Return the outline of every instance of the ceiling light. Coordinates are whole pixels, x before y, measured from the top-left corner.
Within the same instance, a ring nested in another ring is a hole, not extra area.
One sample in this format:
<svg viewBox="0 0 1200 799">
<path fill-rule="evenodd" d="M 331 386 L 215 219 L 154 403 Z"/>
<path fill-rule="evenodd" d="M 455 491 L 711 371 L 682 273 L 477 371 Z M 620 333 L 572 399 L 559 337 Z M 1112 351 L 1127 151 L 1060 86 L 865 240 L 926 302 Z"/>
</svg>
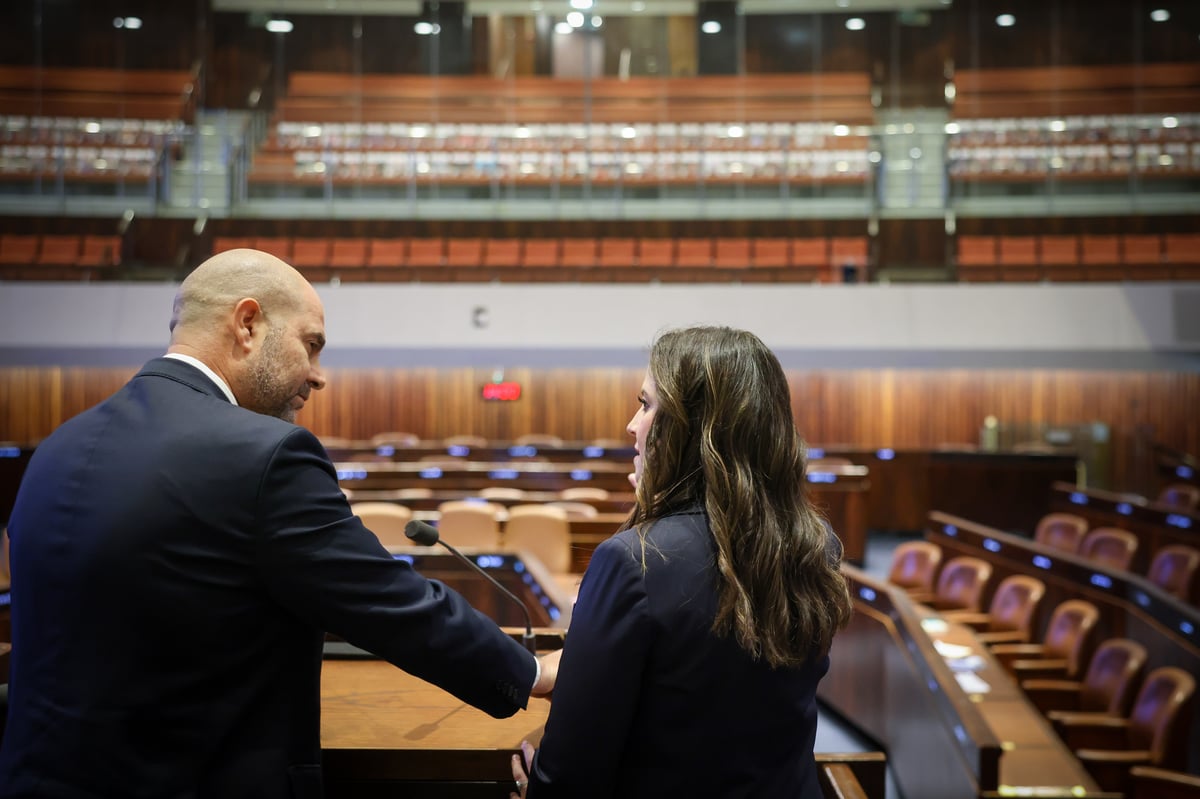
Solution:
<svg viewBox="0 0 1200 799">
<path fill-rule="evenodd" d="M 593 7 L 593 0 L 570 0 L 570 6 L 575 9 L 586 10 Z"/>
<path fill-rule="evenodd" d="M 745 132 L 743 127 L 736 125 L 731 125 L 727 131 L 727 135 L 732 138 L 740 138 L 744 136 Z"/>
<path fill-rule="evenodd" d="M 945 133 L 949 135 L 954 135 L 959 133 L 961 129 L 959 123 L 955 122 L 950 122 L 945 124 L 944 129 Z"/>
<path fill-rule="evenodd" d="M 850 131 L 849 127 L 846 125 L 835 125 L 834 130 L 834 135 L 840 137 L 849 135 Z"/>
<path fill-rule="evenodd" d="M 132 30 L 136 30 L 142 28 L 142 19 L 138 17 L 124 17 L 124 28 Z"/>
<path fill-rule="evenodd" d="M 603 24 L 603 18 L 598 15 L 593 15 L 590 20 L 591 26 L 594 28 L 600 28 Z"/>
<path fill-rule="evenodd" d="M 846 20 L 845 26 L 848 30 L 855 31 L 863 30 L 865 27 L 865 20 L 858 17 L 853 17 Z"/>
<path fill-rule="evenodd" d="M 267 31 L 275 33 L 287 33 L 292 31 L 294 27 L 291 21 L 284 19 L 272 19 L 267 22 L 265 26 Z"/>
<path fill-rule="evenodd" d="M 718 34 L 722 29 L 720 22 L 713 20 L 707 20 L 702 23 L 701 28 L 702 31 L 707 34 Z"/>
<path fill-rule="evenodd" d="M 440 33 L 440 25 L 428 22 L 429 21 L 420 21 L 414 24 L 414 32 L 419 35 L 432 35 Z"/>
<path fill-rule="evenodd" d="M 626 126 L 622 129 L 621 134 L 622 138 L 627 139 L 632 139 L 636 137 L 636 129 L 631 126 Z"/>
<path fill-rule="evenodd" d="M 996 24 L 1001 27 L 1010 27 L 1015 25 L 1015 17 L 1011 14 L 1002 14 L 996 17 Z"/>
<path fill-rule="evenodd" d="M 1167 22 L 1170 18 L 1170 12 L 1166 9 L 1156 9 L 1150 12 L 1151 21 L 1160 22 Z"/>
<path fill-rule="evenodd" d="M 569 23 L 560 21 L 555 26 L 555 33 L 562 35 L 570 34 L 573 30 Z"/>
<path fill-rule="evenodd" d="M 1162 126 L 1165 128 L 1174 128 L 1178 127 L 1178 119 L 1173 116 L 1163 117 Z"/>
<path fill-rule="evenodd" d="M 572 11 L 566 16 L 566 20 L 572 28 L 580 28 L 583 26 L 585 19 L 583 14 L 577 11 Z"/>
<path fill-rule="evenodd" d="M 1066 130 L 1066 125 L 1065 121 L 1061 120 L 1054 120 L 1049 123 L 1049 129 L 1054 132 L 1062 132 Z"/>
</svg>

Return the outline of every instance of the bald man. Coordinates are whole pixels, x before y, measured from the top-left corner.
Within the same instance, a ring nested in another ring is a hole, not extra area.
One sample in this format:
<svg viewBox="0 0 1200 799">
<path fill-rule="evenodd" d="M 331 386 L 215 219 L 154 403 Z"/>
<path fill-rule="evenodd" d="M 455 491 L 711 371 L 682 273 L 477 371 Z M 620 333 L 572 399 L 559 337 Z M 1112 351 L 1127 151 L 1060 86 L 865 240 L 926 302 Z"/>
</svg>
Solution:
<svg viewBox="0 0 1200 799">
<path fill-rule="evenodd" d="M 319 440 L 293 423 L 296 413 L 326 381 L 318 360 L 325 342 L 323 307 L 315 290 L 289 265 L 263 252 L 236 249 L 212 257 L 183 281 L 174 304 L 168 354 L 149 363 L 114 396 L 63 424 L 35 450 L 10 519 L 13 641 L 8 722 L 0 752 L 0 797 L 177 797 L 225 799 L 320 797 L 319 684 L 324 631 L 331 631 L 498 718 L 511 715 L 554 683 L 553 660 L 545 667 L 458 595 L 393 558 L 351 512 Z"/>
</svg>

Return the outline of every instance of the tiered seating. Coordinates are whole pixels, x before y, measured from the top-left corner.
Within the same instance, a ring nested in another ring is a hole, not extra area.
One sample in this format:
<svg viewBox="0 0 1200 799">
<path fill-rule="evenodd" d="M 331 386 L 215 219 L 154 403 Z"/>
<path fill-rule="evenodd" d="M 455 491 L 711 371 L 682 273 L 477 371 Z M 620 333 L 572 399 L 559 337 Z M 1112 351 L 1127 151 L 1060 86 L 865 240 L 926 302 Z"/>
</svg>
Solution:
<svg viewBox="0 0 1200 799">
<path fill-rule="evenodd" d="M 948 167 L 954 183 L 982 181 L 1018 183 L 1049 180 L 1094 180 L 1127 182 L 1134 172 L 1143 180 L 1193 179 L 1200 174 L 1200 115 L 1192 113 L 1200 104 L 1200 65 L 1193 63 L 1152 64 L 1072 67 L 960 70 L 955 76 L 954 128 L 948 144 Z"/>
<path fill-rule="evenodd" d="M 837 270 L 848 265 L 858 270 L 866 266 L 868 249 L 866 237 L 804 238 L 645 237 L 553 238 L 420 237 L 390 239 L 303 237 L 218 237 L 213 240 L 214 252 L 243 246 L 263 249 L 288 261 L 312 280 L 364 280 L 387 281 L 421 280 L 442 281 L 499 280 L 683 281 L 730 280 L 806 282 L 827 282 L 837 278 Z"/>
<path fill-rule="evenodd" d="M 29 234 L 7 234 L 0 236 L 0 279 L 17 280 L 76 280 L 110 276 L 121 261 L 121 238 L 117 236 L 80 235 L 76 234 L 47 234 L 42 236 Z"/>
<path fill-rule="evenodd" d="M 1200 234 L 1131 234 L 1060 234 L 1036 236 L 1012 235 L 1001 236 L 965 234 L 957 236 L 955 243 L 957 276 L 960 281 L 1055 281 L 1200 280 Z"/>
<path fill-rule="evenodd" d="M 323 182 L 364 184 L 431 183 L 450 185 L 571 187 L 576 185 L 689 186 L 704 182 L 770 186 L 865 183 L 870 175 L 868 136 L 852 127 L 872 121 L 869 76 L 855 73 L 617 80 L 601 77 L 587 82 L 529 77 L 501 81 L 477 77 L 419 77 L 292 72 L 286 97 L 280 100 L 272 134 L 253 161 L 251 184 Z"/>
<path fill-rule="evenodd" d="M 192 113 L 192 72 L 174 70 L 127 70 L 84 68 L 48 68 L 0 65 L 0 174 L 8 178 L 56 177 L 86 182 L 146 181 L 154 176 L 157 164 L 178 142 Z"/>
</svg>

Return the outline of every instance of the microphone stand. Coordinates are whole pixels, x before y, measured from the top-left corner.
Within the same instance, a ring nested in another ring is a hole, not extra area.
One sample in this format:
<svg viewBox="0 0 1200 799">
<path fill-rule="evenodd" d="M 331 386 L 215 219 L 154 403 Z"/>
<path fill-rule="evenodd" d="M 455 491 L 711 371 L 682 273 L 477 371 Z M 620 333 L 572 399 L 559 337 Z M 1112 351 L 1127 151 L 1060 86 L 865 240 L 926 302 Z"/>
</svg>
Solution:
<svg viewBox="0 0 1200 799">
<path fill-rule="evenodd" d="M 525 631 L 522 637 L 522 644 L 532 654 L 537 655 L 536 638 L 532 630 L 532 622 L 530 613 L 525 603 L 477 564 L 441 538 L 436 528 L 420 520 L 412 520 L 405 526 L 405 535 L 416 543 L 426 546 L 440 544 L 492 584 L 521 608 L 525 618 Z"/>
</svg>

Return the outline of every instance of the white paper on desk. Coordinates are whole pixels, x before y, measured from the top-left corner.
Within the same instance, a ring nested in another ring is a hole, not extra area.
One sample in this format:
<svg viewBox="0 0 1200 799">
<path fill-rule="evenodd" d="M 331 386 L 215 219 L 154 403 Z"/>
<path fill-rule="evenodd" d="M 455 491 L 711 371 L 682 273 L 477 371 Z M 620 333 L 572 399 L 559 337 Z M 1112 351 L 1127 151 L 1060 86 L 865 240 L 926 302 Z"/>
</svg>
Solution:
<svg viewBox="0 0 1200 799">
<path fill-rule="evenodd" d="M 964 658 L 972 654 L 972 649 L 968 646 L 954 644 L 934 639 L 933 644 L 936 650 L 943 658 Z"/>
<path fill-rule="evenodd" d="M 969 694 L 981 694 L 990 692 L 990 685 L 976 674 L 972 672 L 956 672 L 955 677 L 962 689 Z"/>
<path fill-rule="evenodd" d="M 952 671 L 959 672 L 973 672 L 978 671 L 985 666 L 985 661 L 980 655 L 970 655 L 966 657 L 954 658 L 946 658 L 945 661 Z"/>
</svg>

